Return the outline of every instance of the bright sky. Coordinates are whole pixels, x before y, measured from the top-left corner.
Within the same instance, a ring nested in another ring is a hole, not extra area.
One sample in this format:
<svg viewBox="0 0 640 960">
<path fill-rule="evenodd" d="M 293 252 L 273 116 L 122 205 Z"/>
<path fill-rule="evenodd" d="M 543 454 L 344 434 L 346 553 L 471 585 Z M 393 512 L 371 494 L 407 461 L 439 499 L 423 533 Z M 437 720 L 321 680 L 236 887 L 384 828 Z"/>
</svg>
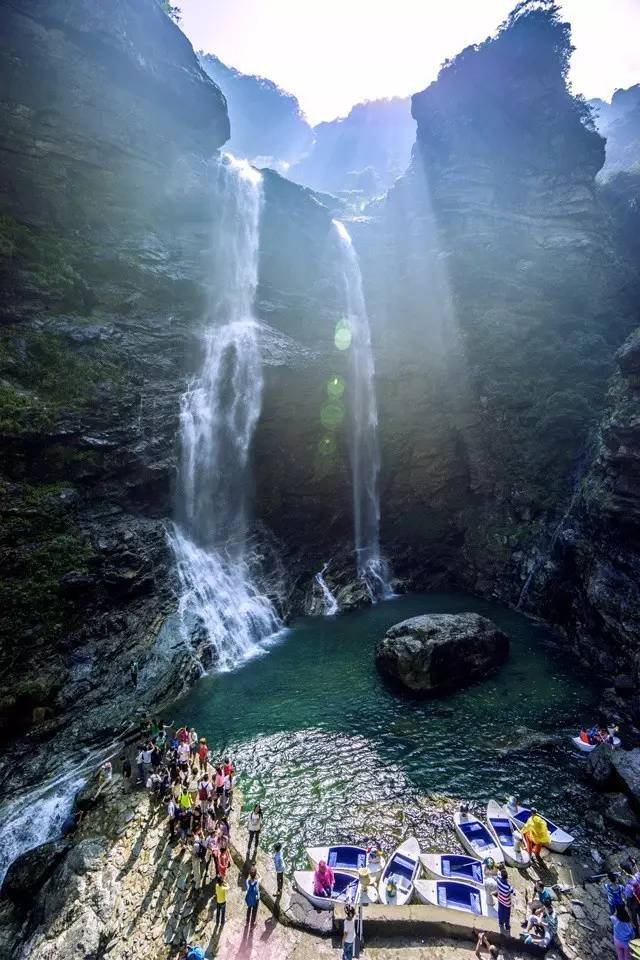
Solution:
<svg viewBox="0 0 640 960">
<path fill-rule="evenodd" d="M 182 27 L 196 49 L 203 49 L 244 72 L 264 75 L 296 95 L 312 124 L 346 114 L 354 103 L 367 99 L 398 95 L 404 96 L 423 89 L 436 75 L 442 61 L 493 32 L 517 0 L 172 0 L 182 8 Z M 615 89 L 640 82 L 640 0 L 562 0 L 562 9 L 573 27 L 574 52 L 571 77 L 574 91 L 590 97 L 599 96 L 608 100 Z"/>
</svg>

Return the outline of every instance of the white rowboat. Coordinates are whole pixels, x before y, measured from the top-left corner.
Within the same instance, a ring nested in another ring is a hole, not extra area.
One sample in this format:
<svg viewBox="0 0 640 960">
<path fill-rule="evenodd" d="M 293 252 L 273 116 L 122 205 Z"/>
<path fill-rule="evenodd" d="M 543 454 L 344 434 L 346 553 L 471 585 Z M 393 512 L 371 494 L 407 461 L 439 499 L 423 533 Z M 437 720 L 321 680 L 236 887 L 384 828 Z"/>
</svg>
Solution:
<svg viewBox="0 0 640 960">
<path fill-rule="evenodd" d="M 306 849 L 307 856 L 313 868 L 317 868 L 321 860 L 324 860 L 331 869 L 346 872 L 357 874 L 360 869 L 367 867 L 373 877 L 383 868 L 385 861 L 383 857 L 376 863 L 372 863 L 367 854 L 367 850 L 362 846 L 346 845 L 339 845 L 310 847 Z"/>
<path fill-rule="evenodd" d="M 473 856 L 483 860 L 488 857 L 492 858 L 497 865 L 505 862 L 503 853 L 485 824 L 471 813 L 459 811 L 454 814 L 454 829 L 462 844 Z"/>
<path fill-rule="evenodd" d="M 562 853 L 573 843 L 574 837 L 540 814 L 541 818 L 546 822 L 550 835 L 550 842 L 546 845 L 551 851 Z M 526 822 L 530 817 L 532 813 L 532 809 L 517 805 L 515 814 L 508 809 L 509 817 L 516 829 L 521 830 Z"/>
<path fill-rule="evenodd" d="M 515 837 L 515 832 L 506 807 L 499 804 L 494 799 L 487 804 L 487 825 L 489 830 L 502 852 L 507 865 L 519 868 L 527 867 L 530 863 L 530 856 L 519 836 Z"/>
<path fill-rule="evenodd" d="M 381 874 L 378 886 L 380 902 L 384 904 L 404 905 L 410 901 L 413 892 L 415 879 L 420 869 L 420 854 L 419 843 L 415 837 L 410 837 L 401 844 L 389 859 Z M 389 878 L 394 878 L 397 889 L 397 896 L 392 900 L 387 899 L 386 885 Z"/>
<path fill-rule="evenodd" d="M 417 898 L 423 903 L 432 904 L 443 908 L 460 911 L 478 916 L 495 918 L 497 914 L 493 906 L 489 902 L 485 891 L 471 884 L 458 881 L 438 880 L 416 880 L 414 885 Z"/>
<path fill-rule="evenodd" d="M 591 744 L 584 741 L 578 736 L 574 737 L 570 737 L 573 743 L 579 751 L 586 753 L 592 752 L 599 744 Z M 618 749 L 621 744 L 620 738 L 614 736 L 613 741 L 613 748 Z"/>
<path fill-rule="evenodd" d="M 464 854 L 425 854 L 420 857 L 423 868 L 427 873 L 442 879 L 457 880 L 479 886 L 483 886 L 485 879 L 485 870 L 481 860 Z"/>
</svg>

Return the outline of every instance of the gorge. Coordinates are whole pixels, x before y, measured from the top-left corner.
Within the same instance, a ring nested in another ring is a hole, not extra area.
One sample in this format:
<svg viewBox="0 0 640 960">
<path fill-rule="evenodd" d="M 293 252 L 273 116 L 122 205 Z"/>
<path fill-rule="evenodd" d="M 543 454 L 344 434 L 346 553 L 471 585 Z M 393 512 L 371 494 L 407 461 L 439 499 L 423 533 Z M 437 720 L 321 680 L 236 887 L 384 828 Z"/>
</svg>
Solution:
<svg viewBox="0 0 640 960">
<path fill-rule="evenodd" d="M 311 152 L 312 129 L 287 99 L 290 134 L 263 141 L 250 114 L 234 136 L 233 111 L 212 76 L 225 65 L 200 55 L 157 0 L 27 0 L 6 5 L 0 59 L 3 84 L 0 165 L 0 445 L 0 601 L 3 866 L 57 834 L 87 773 L 135 730 L 144 711 L 179 711 L 184 722 L 211 729 L 228 702 L 234 709 L 210 739 L 247 766 L 245 789 L 279 807 L 267 836 L 285 836 L 292 855 L 346 803 L 350 786 L 337 777 L 335 793 L 304 773 L 325 762 L 326 734 L 344 765 L 357 767 L 361 794 L 343 829 L 358 841 L 374 808 L 386 840 L 393 834 L 383 800 L 398 806 L 404 791 L 416 825 L 425 794 L 450 792 L 484 800 L 483 765 L 502 765 L 500 725 L 542 730 L 552 753 L 535 754 L 540 782 L 568 818 L 572 760 L 552 744 L 601 703 L 601 689 L 587 672 L 627 681 L 626 723 L 640 727 L 637 687 L 640 626 L 640 191 L 634 122 L 637 87 L 614 99 L 615 115 L 599 107 L 618 138 L 612 159 L 589 106 L 567 86 L 571 31 L 552 2 L 521 3 L 491 37 L 463 50 L 410 102 L 411 120 L 390 137 L 371 189 L 350 190 L 349 149 L 340 147 L 334 182 L 324 159 L 374 107 L 323 133 Z M 434 755 L 450 727 L 452 706 L 395 700 L 373 675 L 372 642 L 405 616 L 453 611 L 488 614 L 511 635 L 513 655 L 497 678 L 455 696 L 461 719 L 438 767 Z M 27 946 L 36 921 L 0 914 L 0 947 Z M 510 778 L 536 789 L 526 761 L 513 754 L 496 782 L 507 793 Z M 289 783 L 270 795 L 279 756 L 289 750 Z M 380 767 L 388 778 L 380 799 L 362 785 Z M 465 737 L 479 723 L 490 746 L 475 754 Z M 328 721 L 324 711 L 332 681 L 345 699 Z M 293 161 L 258 170 L 243 154 Z M 415 140 L 395 178 L 408 129 Z M 577 804 L 584 813 L 591 801 L 581 784 Z M 371 703 L 380 701 L 381 714 L 367 726 Z M 539 657 L 526 683 L 529 649 Z M 264 105 L 280 94 L 267 84 Z"/>
</svg>

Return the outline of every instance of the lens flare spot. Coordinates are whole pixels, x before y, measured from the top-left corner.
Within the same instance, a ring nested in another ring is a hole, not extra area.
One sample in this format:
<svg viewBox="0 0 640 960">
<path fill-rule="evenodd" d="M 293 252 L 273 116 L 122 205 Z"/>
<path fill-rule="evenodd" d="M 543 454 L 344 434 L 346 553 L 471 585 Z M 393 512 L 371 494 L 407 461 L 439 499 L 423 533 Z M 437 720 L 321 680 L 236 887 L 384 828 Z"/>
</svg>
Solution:
<svg viewBox="0 0 640 960">
<path fill-rule="evenodd" d="M 337 448 L 336 442 L 332 436 L 324 436 L 318 444 L 318 453 L 325 458 L 331 457 L 335 455 Z"/>
<path fill-rule="evenodd" d="M 335 429 L 342 424 L 345 415 L 343 406 L 338 403 L 328 403 L 322 408 L 320 416 L 321 421 L 324 427 L 328 429 Z"/>
<path fill-rule="evenodd" d="M 345 389 L 345 380 L 340 376 L 334 376 L 328 381 L 326 389 L 328 395 L 331 400 L 338 400 L 343 396 Z"/>
<path fill-rule="evenodd" d="M 334 342 L 337 349 L 342 351 L 346 350 L 350 347 L 352 339 L 352 333 L 350 323 L 345 319 L 341 319 L 336 325 L 334 338 Z"/>
</svg>

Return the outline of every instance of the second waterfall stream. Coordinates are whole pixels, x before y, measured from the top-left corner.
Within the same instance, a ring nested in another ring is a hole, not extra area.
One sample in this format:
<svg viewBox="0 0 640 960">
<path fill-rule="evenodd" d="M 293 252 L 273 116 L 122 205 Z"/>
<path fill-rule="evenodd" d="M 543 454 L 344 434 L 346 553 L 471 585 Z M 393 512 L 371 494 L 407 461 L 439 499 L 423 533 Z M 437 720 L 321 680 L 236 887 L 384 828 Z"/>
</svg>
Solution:
<svg viewBox="0 0 640 960">
<path fill-rule="evenodd" d="M 190 646 L 194 637 L 210 645 L 219 669 L 229 668 L 261 650 L 261 644 L 283 626 L 272 603 L 260 590 L 251 575 L 247 554 L 247 509 L 251 444 L 261 408 L 263 380 L 254 301 L 257 287 L 262 189 L 262 175 L 248 164 L 228 156 L 219 164 L 219 201 L 214 248 L 214 273 L 221 279 L 211 297 L 208 316 L 200 338 L 201 360 L 200 373 L 190 381 L 180 403 L 180 453 L 175 524 L 169 538 L 176 557 L 181 587 L 179 611 L 184 640 Z"/>
<path fill-rule="evenodd" d="M 380 464 L 377 430 L 378 422 L 375 386 L 375 371 L 368 315 L 364 295 L 359 260 L 350 235 L 343 222 L 334 220 L 339 256 L 339 277 L 346 321 L 350 334 L 350 357 L 349 392 L 351 412 L 350 447 L 351 456 L 356 560 L 358 577 L 364 582 L 373 600 L 379 600 L 391 595 L 388 566 L 381 555 L 379 542 L 380 506 L 378 483 Z"/>
</svg>

